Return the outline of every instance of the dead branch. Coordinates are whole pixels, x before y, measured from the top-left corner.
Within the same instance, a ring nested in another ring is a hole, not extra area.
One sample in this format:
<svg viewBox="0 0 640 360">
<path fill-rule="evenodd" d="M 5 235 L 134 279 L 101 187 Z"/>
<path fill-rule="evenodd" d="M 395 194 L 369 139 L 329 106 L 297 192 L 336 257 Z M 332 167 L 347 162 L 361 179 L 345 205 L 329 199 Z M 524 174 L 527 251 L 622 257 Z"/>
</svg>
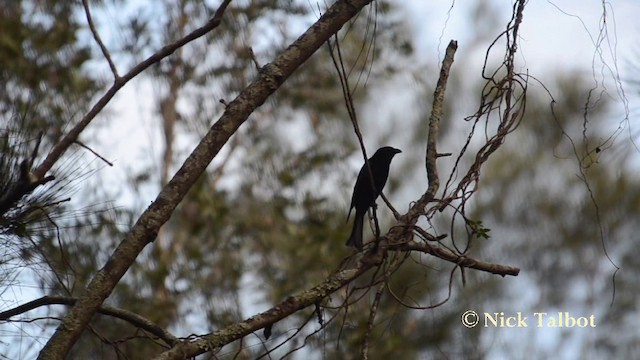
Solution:
<svg viewBox="0 0 640 360">
<path fill-rule="evenodd" d="M 428 182 L 428 187 L 425 200 L 434 198 L 439 186 L 439 178 L 436 163 L 439 156 L 437 149 L 437 140 L 439 135 L 440 123 L 443 112 L 444 96 L 451 66 L 454 60 L 454 56 L 457 49 L 457 41 L 451 40 L 446 50 L 445 57 L 443 60 L 439 78 L 434 93 L 432 109 L 431 115 L 429 119 L 429 131 L 427 141 L 427 146 L 425 158 L 425 163 Z"/>
<path fill-rule="evenodd" d="M 389 250 L 408 251 L 416 251 L 432 255 L 441 259 L 457 265 L 461 267 L 470 268 L 486 272 L 503 276 L 509 275 L 512 276 L 518 276 L 520 269 L 516 267 L 491 263 L 462 255 L 458 255 L 452 251 L 442 247 L 438 247 L 427 243 L 418 243 L 412 242 L 400 244 L 389 245 Z"/>
</svg>

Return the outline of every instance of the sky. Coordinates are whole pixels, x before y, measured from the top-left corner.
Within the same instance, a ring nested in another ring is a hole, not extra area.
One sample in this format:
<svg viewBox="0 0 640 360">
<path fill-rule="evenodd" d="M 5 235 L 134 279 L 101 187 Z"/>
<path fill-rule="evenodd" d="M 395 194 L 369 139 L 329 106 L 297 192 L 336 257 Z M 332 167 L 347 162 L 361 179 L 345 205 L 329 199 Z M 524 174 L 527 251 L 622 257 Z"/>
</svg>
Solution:
<svg viewBox="0 0 640 360">
<path fill-rule="evenodd" d="M 570 0 L 568 1 L 529 1 L 526 6 L 521 33 L 520 48 L 522 59 L 537 72 L 543 72 L 542 68 L 538 70 L 537 66 L 548 66 L 552 64 L 556 66 L 572 68 L 576 66 L 590 67 L 591 61 L 590 56 L 594 53 L 600 25 L 603 25 L 603 10 L 606 11 L 606 24 L 610 45 L 605 44 L 605 48 L 610 46 L 621 56 L 631 56 L 624 50 L 638 48 L 636 19 L 640 11 L 640 2 L 629 0 L 617 1 L 613 4 L 608 2 Z M 487 4 L 487 11 L 492 12 L 501 19 L 499 30 L 503 23 L 510 18 L 511 5 L 505 6 L 506 1 L 477 1 L 467 0 L 451 2 L 447 1 L 430 2 L 430 1 L 411 0 L 400 2 L 406 9 L 416 34 L 418 51 L 426 55 L 433 54 L 433 48 L 441 42 L 439 51 L 446 45 L 449 39 L 458 39 L 460 47 L 472 46 L 464 41 L 473 37 L 475 30 L 469 28 L 469 11 L 474 4 L 481 3 Z"/>
</svg>

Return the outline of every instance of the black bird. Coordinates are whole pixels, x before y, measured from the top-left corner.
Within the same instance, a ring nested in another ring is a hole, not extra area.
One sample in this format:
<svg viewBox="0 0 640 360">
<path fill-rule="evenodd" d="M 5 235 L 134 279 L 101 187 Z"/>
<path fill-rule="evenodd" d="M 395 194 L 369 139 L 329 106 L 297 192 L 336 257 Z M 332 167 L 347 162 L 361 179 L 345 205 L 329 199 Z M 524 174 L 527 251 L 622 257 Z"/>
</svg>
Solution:
<svg viewBox="0 0 640 360">
<path fill-rule="evenodd" d="M 348 246 L 353 246 L 359 250 L 362 250 L 363 244 L 363 226 L 364 218 L 369 208 L 375 205 L 375 201 L 381 193 L 386 183 L 388 177 L 391 160 L 397 153 L 401 153 L 401 150 L 388 146 L 378 149 L 372 157 L 367 161 L 370 166 L 374 181 L 373 182 L 373 188 L 369 170 L 366 163 L 362 166 L 355 184 L 352 197 L 351 204 L 347 220 L 348 221 L 352 210 L 355 206 L 356 212 L 352 232 L 346 244 Z"/>
</svg>

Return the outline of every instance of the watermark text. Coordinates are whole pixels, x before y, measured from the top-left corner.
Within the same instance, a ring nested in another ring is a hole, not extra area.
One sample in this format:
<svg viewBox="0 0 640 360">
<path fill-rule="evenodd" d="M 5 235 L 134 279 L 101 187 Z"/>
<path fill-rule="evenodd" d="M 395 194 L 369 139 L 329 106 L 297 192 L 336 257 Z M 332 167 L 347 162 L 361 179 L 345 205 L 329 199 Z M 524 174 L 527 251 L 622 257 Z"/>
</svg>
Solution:
<svg viewBox="0 0 640 360">
<path fill-rule="evenodd" d="M 510 313 L 498 312 L 488 313 L 490 312 L 478 312 L 471 310 L 463 312 L 461 319 L 462 323 L 465 327 L 472 328 L 477 326 L 499 328 L 526 328 L 530 327 L 545 328 L 593 328 L 597 327 L 595 315 L 575 315 L 570 312 L 534 312 L 530 314 L 525 314 L 521 312 Z"/>
</svg>

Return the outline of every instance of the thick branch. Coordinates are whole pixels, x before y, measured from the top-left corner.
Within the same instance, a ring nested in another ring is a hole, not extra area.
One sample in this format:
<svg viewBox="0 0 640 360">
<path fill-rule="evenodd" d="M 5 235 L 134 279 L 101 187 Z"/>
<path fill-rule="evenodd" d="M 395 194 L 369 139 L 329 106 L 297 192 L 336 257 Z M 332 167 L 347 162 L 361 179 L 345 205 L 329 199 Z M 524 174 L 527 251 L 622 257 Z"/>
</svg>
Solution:
<svg viewBox="0 0 640 360">
<path fill-rule="evenodd" d="M 151 205 L 147 208 L 104 266 L 89 283 L 85 293 L 66 316 L 40 354 L 39 359 L 64 359 L 106 297 L 107 297 L 146 245 L 154 240 L 160 227 L 167 221 L 178 204 L 222 147 L 256 108 L 262 104 L 291 74 L 350 19 L 372 0 L 342 0 L 336 2 L 323 16 L 271 63 L 261 68 L 260 77 L 243 90 L 236 99 L 229 103 L 223 115 L 212 127 Z M 46 169 L 47 164 L 43 164 L 40 169 Z"/>
</svg>

